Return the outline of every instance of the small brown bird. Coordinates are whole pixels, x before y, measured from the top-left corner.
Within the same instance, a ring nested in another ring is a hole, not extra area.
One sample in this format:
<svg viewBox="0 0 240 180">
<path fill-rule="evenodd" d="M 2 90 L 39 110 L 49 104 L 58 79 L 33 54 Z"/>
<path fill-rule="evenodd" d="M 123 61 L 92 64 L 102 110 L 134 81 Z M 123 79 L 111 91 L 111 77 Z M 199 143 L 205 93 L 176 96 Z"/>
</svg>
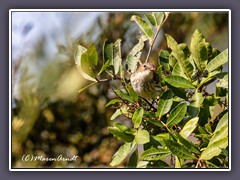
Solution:
<svg viewBox="0 0 240 180">
<path fill-rule="evenodd" d="M 159 80 L 159 78 L 158 74 L 155 73 L 156 68 L 150 63 L 142 63 L 144 64 L 140 64 L 140 65 L 136 71 L 131 75 L 130 80 L 134 91 L 140 96 L 144 98 L 153 98 L 157 96 L 162 90 Z"/>
</svg>

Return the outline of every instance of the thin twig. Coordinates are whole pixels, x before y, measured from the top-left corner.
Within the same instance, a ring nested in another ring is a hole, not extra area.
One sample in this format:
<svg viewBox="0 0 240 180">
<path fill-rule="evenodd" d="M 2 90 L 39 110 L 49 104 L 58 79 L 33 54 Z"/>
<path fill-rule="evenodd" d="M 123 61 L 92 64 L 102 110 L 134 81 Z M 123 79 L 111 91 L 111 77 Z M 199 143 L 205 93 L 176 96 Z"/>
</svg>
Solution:
<svg viewBox="0 0 240 180">
<path fill-rule="evenodd" d="M 160 31 L 162 27 L 166 21 L 168 17 L 168 15 L 167 15 L 164 20 L 159 27 L 158 27 L 153 39 L 151 43 L 150 42 L 150 47 L 146 58 L 145 63 L 147 63 L 149 59 L 152 49 L 153 45 L 155 42 L 159 32 L 160 32 Z"/>
</svg>

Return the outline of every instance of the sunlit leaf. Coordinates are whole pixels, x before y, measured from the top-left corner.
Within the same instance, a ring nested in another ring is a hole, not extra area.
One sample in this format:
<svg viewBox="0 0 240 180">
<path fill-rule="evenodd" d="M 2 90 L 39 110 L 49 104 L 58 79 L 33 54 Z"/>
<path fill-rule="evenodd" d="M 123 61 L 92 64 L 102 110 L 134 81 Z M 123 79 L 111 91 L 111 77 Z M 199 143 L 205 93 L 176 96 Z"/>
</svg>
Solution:
<svg viewBox="0 0 240 180">
<path fill-rule="evenodd" d="M 193 72 L 193 67 L 189 60 L 187 56 L 181 48 L 177 43 L 170 35 L 166 34 L 165 35 L 167 39 L 167 43 L 169 48 L 171 48 L 173 56 L 176 58 L 179 63 L 180 67 L 184 73 L 188 76 L 189 79 L 191 79 Z"/>
<path fill-rule="evenodd" d="M 188 151 L 188 149 L 176 142 L 172 140 L 171 140 L 167 139 L 169 140 L 164 140 L 166 145 L 168 148 L 172 153 L 180 158 L 188 160 L 192 160 L 197 158 L 192 154 L 192 153 Z"/>
<path fill-rule="evenodd" d="M 134 73 L 135 72 L 137 68 L 138 60 L 140 59 L 143 47 L 144 47 L 144 40 L 143 42 L 142 38 L 140 38 L 138 44 L 136 44 L 130 52 L 128 56 L 127 55 L 126 65 L 126 69 L 130 71 L 132 73 Z"/>
<path fill-rule="evenodd" d="M 121 109 L 117 109 L 111 117 L 110 120 L 113 120 L 117 117 L 122 114 L 122 113 Z"/>
<path fill-rule="evenodd" d="M 155 23 L 156 28 L 160 27 L 165 17 L 165 13 L 163 12 L 152 12 L 152 16 L 154 17 Z"/>
<path fill-rule="evenodd" d="M 104 106 L 107 107 L 116 103 L 121 102 L 123 101 L 119 99 L 113 99 L 111 100 Z"/>
<path fill-rule="evenodd" d="M 189 137 L 190 135 L 194 130 L 197 126 L 197 125 L 199 118 L 200 117 L 196 117 L 192 119 L 187 122 L 184 126 L 180 132 L 180 134 L 184 139 L 185 137 L 185 139 Z"/>
<path fill-rule="evenodd" d="M 110 164 L 112 166 L 116 166 L 123 162 L 125 158 L 129 155 L 134 148 L 135 147 L 135 143 L 134 142 L 132 143 L 126 143 L 119 148 L 117 152 L 113 155 L 113 158 Z"/>
<path fill-rule="evenodd" d="M 153 138 L 160 143 L 163 147 L 166 146 L 164 140 L 165 139 L 169 139 L 170 136 L 169 133 L 161 133 L 155 136 L 152 136 L 152 138 Z"/>
<path fill-rule="evenodd" d="M 158 148 L 158 149 L 151 147 L 153 148 L 148 149 L 141 154 L 140 157 L 142 160 L 155 161 L 160 160 L 170 155 L 172 153 L 167 149 L 162 149 Z"/>
<path fill-rule="evenodd" d="M 205 45 L 205 39 L 202 33 L 197 29 L 194 33 L 191 38 L 191 43 L 190 48 L 192 55 L 194 61 L 199 71 L 203 72 L 203 71 L 206 67 L 208 60 L 208 54 L 207 49 Z"/>
<path fill-rule="evenodd" d="M 169 91 L 164 92 L 161 97 L 158 104 L 158 108 L 157 110 L 156 117 L 160 118 L 164 115 L 170 111 L 173 101 L 173 94 L 172 90 L 167 90 Z"/>
<path fill-rule="evenodd" d="M 113 48 L 113 61 L 114 71 L 115 75 L 118 74 L 120 68 L 121 62 L 122 64 L 121 51 L 121 40 L 119 39 L 114 43 Z"/>
<path fill-rule="evenodd" d="M 155 28 L 159 28 L 163 21 L 165 17 L 165 13 L 163 12 L 152 12 L 152 14 L 149 14 L 145 15 L 149 21 Z"/>
<path fill-rule="evenodd" d="M 134 112 L 132 119 L 134 126 L 134 128 L 139 128 L 139 127 L 141 124 L 143 116 L 144 110 L 142 107 L 138 109 Z"/>
<path fill-rule="evenodd" d="M 178 124 L 183 119 L 185 115 L 187 110 L 187 106 L 186 103 L 181 103 L 172 110 L 167 120 L 167 124 L 165 124 L 169 127 L 175 124 Z"/>
<path fill-rule="evenodd" d="M 169 58 L 169 65 L 173 68 L 178 61 L 176 59 L 172 54 L 173 53 L 170 53 Z M 180 69 L 180 66 L 179 67 Z"/>
<path fill-rule="evenodd" d="M 147 167 L 149 163 L 149 161 L 139 161 L 137 165 L 137 168 L 147 168 Z"/>
<path fill-rule="evenodd" d="M 94 46 L 91 46 L 88 50 L 84 47 L 80 45 L 78 45 L 74 55 L 75 62 L 76 66 L 78 69 L 80 73 L 85 79 L 96 82 L 95 75 L 93 71 L 93 67 L 97 62 L 98 60 L 96 54 L 96 50 Z M 93 62 L 90 61 L 93 60 Z"/>
<path fill-rule="evenodd" d="M 219 131 L 222 127 L 228 124 L 228 112 L 225 114 L 224 115 L 220 120 L 216 127 L 214 132 L 215 132 Z"/>
<path fill-rule="evenodd" d="M 228 49 L 225 50 L 218 55 L 208 63 L 206 68 L 208 71 L 209 72 L 213 71 L 214 70 L 228 62 Z"/>
<path fill-rule="evenodd" d="M 228 145 L 228 137 L 227 137 L 225 138 L 224 138 L 220 140 L 213 143 L 204 150 L 201 154 L 200 159 L 205 160 L 209 160 L 213 158 L 214 156 L 218 156 L 221 152 L 223 148 L 224 150 Z"/>
<path fill-rule="evenodd" d="M 176 155 L 175 157 L 175 162 L 174 167 L 177 168 L 181 168 L 181 164 L 180 160 Z"/>
<path fill-rule="evenodd" d="M 188 79 L 188 78 L 184 73 L 180 67 L 179 63 L 178 62 L 176 63 L 175 64 L 173 68 L 172 75 L 179 76 L 184 77 L 182 78 Z"/>
<path fill-rule="evenodd" d="M 228 126 L 227 124 L 225 125 L 220 129 L 218 131 L 214 132 L 214 134 L 210 140 L 208 146 L 209 146 L 214 143 L 218 141 L 227 137 L 228 137 Z"/>
<path fill-rule="evenodd" d="M 186 88 L 193 89 L 194 87 L 192 83 L 186 79 L 180 76 L 172 75 L 165 77 L 164 80 L 171 85 L 178 88 Z"/>
<path fill-rule="evenodd" d="M 131 18 L 131 20 L 135 21 L 138 25 L 144 34 L 149 40 L 150 41 L 151 41 L 154 35 L 153 31 L 149 23 L 143 20 L 143 19 L 136 15 L 133 15 Z"/>
<path fill-rule="evenodd" d="M 136 143 L 139 144 L 145 144 L 149 142 L 150 140 L 150 136 L 148 131 L 147 130 L 143 130 L 139 129 L 136 134 L 135 137 Z"/>
</svg>

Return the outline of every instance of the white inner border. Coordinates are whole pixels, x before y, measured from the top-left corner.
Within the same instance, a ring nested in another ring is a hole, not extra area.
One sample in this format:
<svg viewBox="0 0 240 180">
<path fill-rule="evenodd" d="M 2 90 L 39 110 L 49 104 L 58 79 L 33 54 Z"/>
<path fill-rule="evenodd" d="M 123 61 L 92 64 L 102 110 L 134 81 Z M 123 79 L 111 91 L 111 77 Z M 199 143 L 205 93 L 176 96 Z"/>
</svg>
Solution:
<svg viewBox="0 0 240 180">
<path fill-rule="evenodd" d="M 229 9 L 10 9 L 9 12 L 9 68 L 9 171 L 231 171 L 231 115 L 231 10 Z M 133 11 L 142 12 L 160 11 L 171 12 L 228 12 L 228 23 L 229 21 L 228 28 L 229 39 L 228 45 L 229 43 L 228 52 L 229 50 L 228 56 L 229 62 L 228 60 L 229 66 L 228 65 L 229 71 L 229 127 L 228 131 L 229 137 L 229 169 L 141 169 L 126 169 L 128 168 L 120 169 L 115 168 L 109 169 L 105 168 L 101 169 L 92 168 L 80 169 L 69 169 L 65 168 L 45 169 L 41 169 L 35 168 L 31 169 L 25 168 L 27 169 L 22 169 L 12 168 L 11 158 L 12 152 L 11 154 L 12 149 L 11 144 L 12 137 L 11 136 L 12 109 L 11 104 L 12 100 L 11 99 L 12 94 L 11 90 L 12 88 L 11 84 L 12 74 L 12 48 L 11 50 L 12 42 L 11 35 L 12 25 L 11 27 L 12 19 L 12 12 L 16 11 L 21 12 L 31 12 L 29 11 L 36 12 L 53 12 L 51 11 L 58 12 L 135 12 Z"/>
</svg>

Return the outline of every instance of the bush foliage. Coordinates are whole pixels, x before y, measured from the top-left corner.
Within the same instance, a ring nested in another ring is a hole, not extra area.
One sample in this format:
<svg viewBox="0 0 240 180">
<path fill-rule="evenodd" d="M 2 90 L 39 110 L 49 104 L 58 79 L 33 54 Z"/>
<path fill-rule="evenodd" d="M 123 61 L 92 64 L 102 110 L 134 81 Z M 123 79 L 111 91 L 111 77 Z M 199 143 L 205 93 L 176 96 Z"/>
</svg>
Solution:
<svg viewBox="0 0 240 180">
<path fill-rule="evenodd" d="M 131 168 L 228 168 L 228 73 L 223 71 L 223 67 L 228 61 L 228 49 L 221 52 L 212 46 L 210 42 L 207 42 L 204 36 L 200 30 L 196 29 L 192 36 L 189 44 L 178 42 L 169 34 L 165 34 L 168 49 L 161 49 L 155 63 L 158 64 L 157 72 L 160 77 L 162 86 L 164 90 L 158 97 L 146 100 L 140 97 L 133 91 L 129 78 L 129 74 L 133 73 L 137 70 L 138 63 L 144 49 L 148 48 L 147 60 L 151 55 L 151 51 L 157 37 L 165 22 L 171 14 L 164 12 L 152 12 L 141 17 L 135 14 L 131 18 L 132 23 L 136 23 L 140 29 L 141 35 L 136 35 L 137 43 L 129 52 L 125 59 L 122 57 L 121 48 L 121 38 L 111 43 L 104 42 L 102 49 L 102 62 L 94 44 L 87 48 L 78 44 L 75 54 L 75 62 L 79 71 L 84 78 L 92 82 L 84 88 L 80 89 L 80 93 L 93 85 L 100 84 L 109 83 L 114 94 L 114 98 L 110 99 L 106 106 L 107 107 L 111 106 L 115 111 L 110 120 L 114 121 L 113 125 L 108 127 L 109 133 L 124 143 L 113 156 L 110 165 L 114 167 L 120 165 Z M 214 93 L 207 92 L 208 86 L 214 86 Z M 118 121 L 123 118 L 128 119 L 124 121 Z"/>
</svg>

